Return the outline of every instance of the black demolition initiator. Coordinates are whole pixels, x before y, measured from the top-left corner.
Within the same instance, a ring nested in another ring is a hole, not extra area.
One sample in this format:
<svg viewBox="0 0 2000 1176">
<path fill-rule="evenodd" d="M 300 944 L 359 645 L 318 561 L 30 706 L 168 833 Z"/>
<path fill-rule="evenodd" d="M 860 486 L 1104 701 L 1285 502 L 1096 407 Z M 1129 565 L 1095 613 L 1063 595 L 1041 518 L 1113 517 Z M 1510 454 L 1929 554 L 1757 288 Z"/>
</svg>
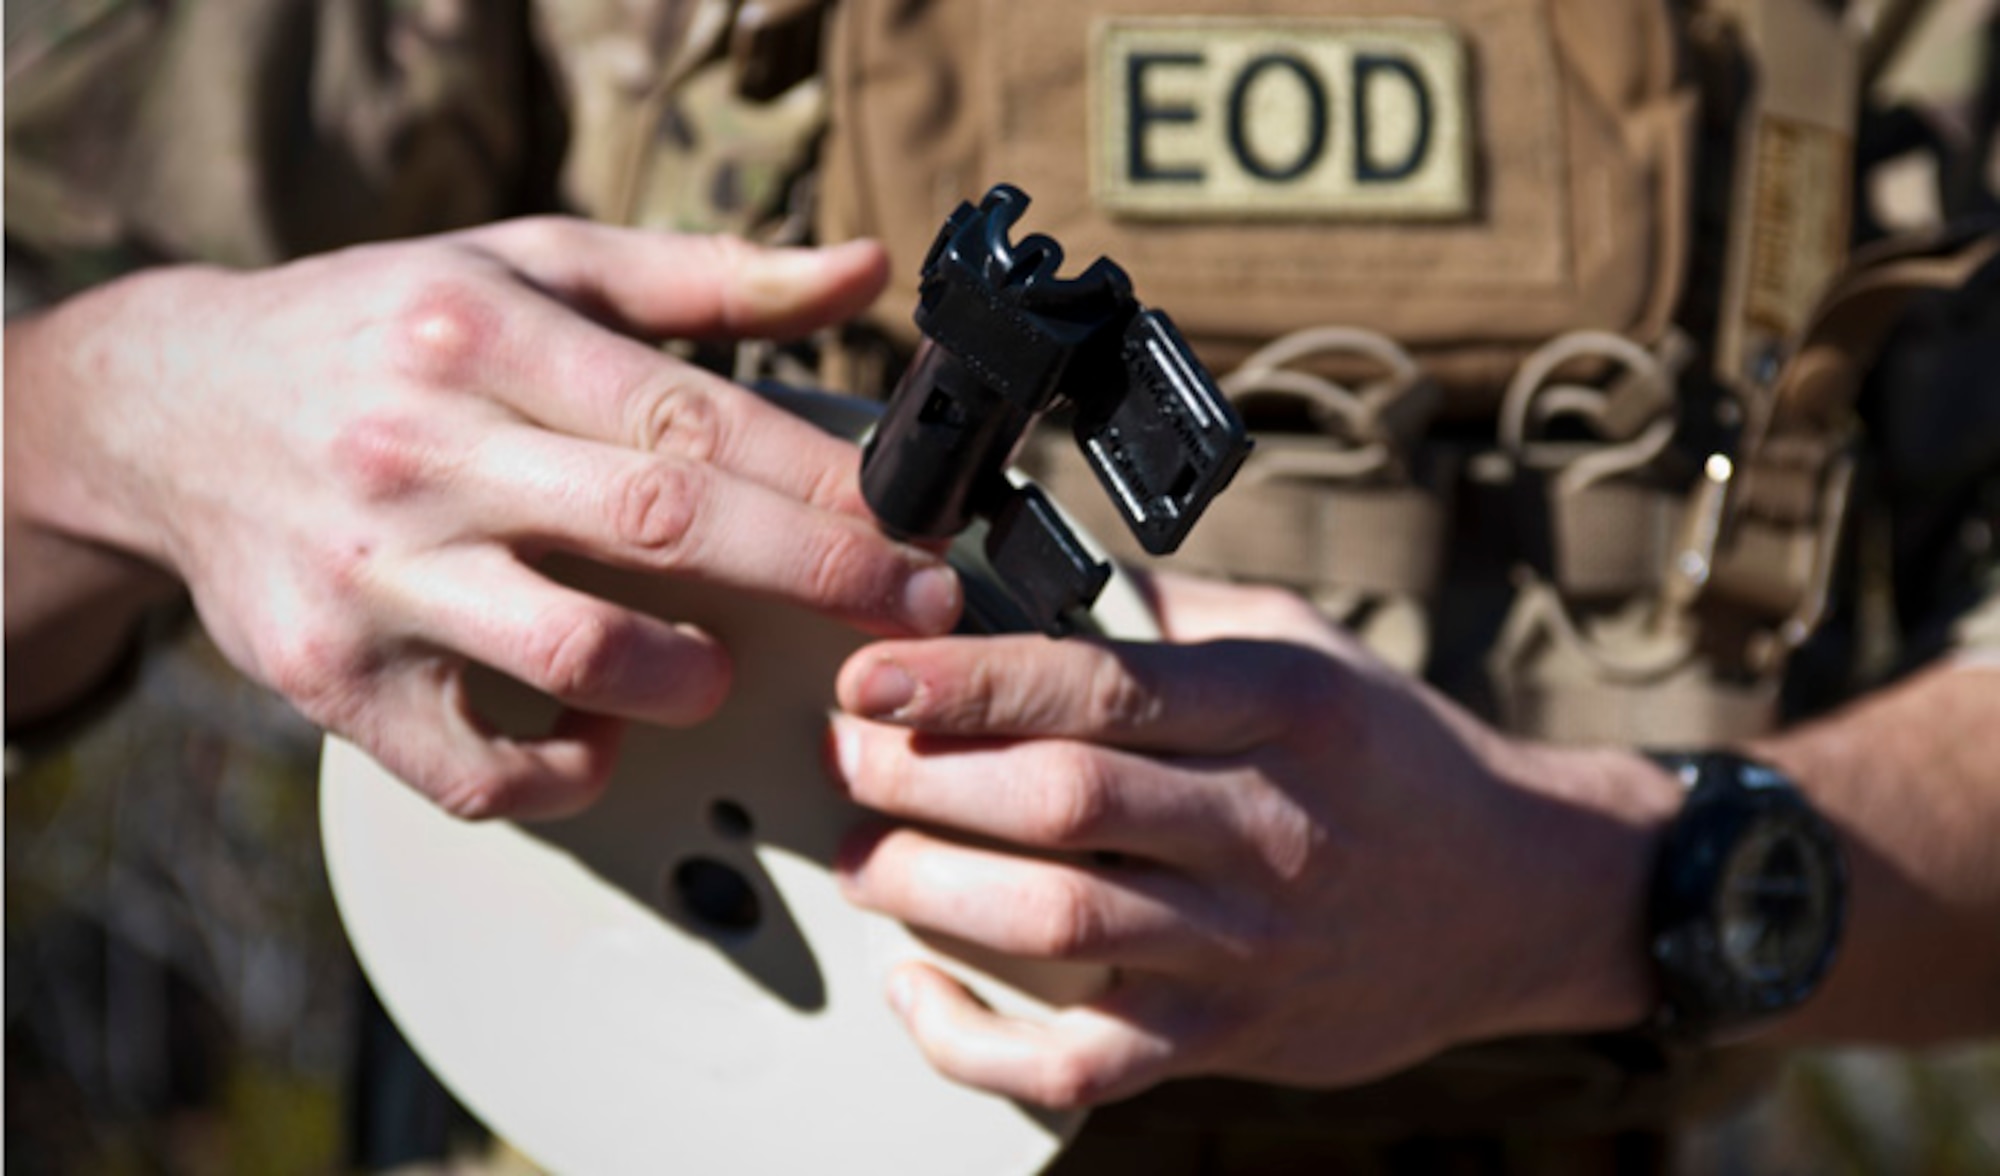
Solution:
<svg viewBox="0 0 2000 1176">
<path fill-rule="evenodd" d="M 1064 251 L 1041 233 L 1013 244 L 1008 235 L 1030 201 L 1020 189 L 998 184 L 975 207 L 963 202 L 947 221 L 925 260 L 915 321 L 925 338 L 864 449 L 861 480 L 864 496 L 886 531 L 905 539 L 951 539 L 979 519 L 988 524 L 984 553 L 1003 586 L 1035 626 L 1055 636 L 1071 631 L 1075 614 L 1093 605 L 1111 570 L 1090 555 L 1037 487 L 1010 482 L 1006 470 L 1029 426 L 1048 409 L 1065 404 L 1074 409 L 1074 436 L 1096 474 L 1145 551 L 1159 556 L 1176 550 L 1209 502 L 1227 485 L 1251 447 L 1244 426 L 1165 314 L 1140 306 L 1123 269 L 1101 257 L 1076 278 L 1057 277 Z"/>
</svg>

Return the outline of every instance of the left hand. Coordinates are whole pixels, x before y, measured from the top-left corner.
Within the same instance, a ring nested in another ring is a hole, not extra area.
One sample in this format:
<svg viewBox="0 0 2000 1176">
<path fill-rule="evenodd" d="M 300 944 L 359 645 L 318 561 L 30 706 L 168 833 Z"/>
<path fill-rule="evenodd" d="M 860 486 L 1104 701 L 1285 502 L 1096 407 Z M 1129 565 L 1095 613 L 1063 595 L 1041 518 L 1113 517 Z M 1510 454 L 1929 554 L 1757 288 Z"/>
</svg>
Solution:
<svg viewBox="0 0 2000 1176">
<path fill-rule="evenodd" d="M 6 330 L 6 620 L 9 651 L 29 650 L 7 693 L 10 720 L 52 711 L 105 668 L 144 602 L 122 599 L 148 564 L 186 585 L 206 630 L 231 662 L 458 816 L 534 818 L 578 812 L 606 788 L 627 719 L 686 726 L 714 714 L 732 685 L 729 652 L 710 634 L 588 595 L 548 576 L 549 555 L 781 598 L 882 635 L 947 632 L 961 605 L 956 575 L 934 555 L 887 539 L 870 522 L 859 490 L 857 449 L 657 347 L 658 339 L 798 335 L 851 315 L 881 291 L 888 259 L 872 242 L 797 251 L 538 216 L 439 236 L 350 248 L 255 272 L 164 266 L 103 286 Z M 523 740 L 491 729 L 468 701 L 464 672 L 478 662 L 552 696 L 566 708 L 543 737 Z"/>
<path fill-rule="evenodd" d="M 1162 577 L 1158 595 L 1169 644 L 1149 645 L 1017 636 L 884 642 L 857 652 L 840 674 L 834 736 L 841 781 L 856 801 L 903 822 L 858 834 L 841 857 L 849 899 L 914 925 L 1020 956 L 1108 963 L 1116 978 L 1101 996 L 1036 1023 L 997 1015 L 936 968 L 908 964 L 892 978 L 891 998 L 929 1059 L 949 1077 L 1013 1097 L 1059 1108 L 1119 1099 L 1169 1077 L 1203 1072 L 1307 1085 L 1343 1085 L 1394 1071 L 1456 1042 L 1520 1032 L 1636 1022 L 1648 1005 L 1638 925 L 1648 829 L 1677 803 L 1666 777 L 1629 753 L 1560 751 L 1510 740 L 1376 660 L 1293 595 Z"/>
</svg>

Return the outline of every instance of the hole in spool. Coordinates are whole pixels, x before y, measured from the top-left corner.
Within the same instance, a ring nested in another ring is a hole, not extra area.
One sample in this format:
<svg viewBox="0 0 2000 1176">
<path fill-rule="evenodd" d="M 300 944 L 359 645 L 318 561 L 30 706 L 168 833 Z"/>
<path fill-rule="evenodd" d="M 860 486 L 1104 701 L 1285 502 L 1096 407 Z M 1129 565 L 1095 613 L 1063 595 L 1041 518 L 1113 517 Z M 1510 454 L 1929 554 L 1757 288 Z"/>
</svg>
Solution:
<svg viewBox="0 0 2000 1176">
<path fill-rule="evenodd" d="M 749 838 L 755 831 L 754 821 L 747 809 L 732 800 L 719 798 L 712 802 L 709 809 L 709 821 L 711 829 L 718 835 L 728 840 L 743 840 Z"/>
<path fill-rule="evenodd" d="M 755 931 L 762 921 L 761 903 L 756 892 L 742 872 L 727 863 L 709 857 L 690 857 L 673 868 L 669 881 L 673 898 L 692 921 L 711 933 L 741 936 Z"/>
</svg>

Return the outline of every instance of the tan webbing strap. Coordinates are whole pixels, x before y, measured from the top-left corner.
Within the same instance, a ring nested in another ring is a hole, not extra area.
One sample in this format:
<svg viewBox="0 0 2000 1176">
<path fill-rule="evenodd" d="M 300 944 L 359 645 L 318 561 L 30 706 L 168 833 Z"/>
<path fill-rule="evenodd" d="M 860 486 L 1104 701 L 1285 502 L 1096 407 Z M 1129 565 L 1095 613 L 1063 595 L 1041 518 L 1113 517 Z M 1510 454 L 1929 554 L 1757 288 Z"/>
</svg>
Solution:
<svg viewBox="0 0 2000 1176">
<path fill-rule="evenodd" d="M 2000 237 L 1905 245 L 1864 255 L 1821 299 L 1791 360 L 1767 392 L 1746 392 L 1746 437 L 1736 458 L 1712 456 L 1690 494 L 1669 501 L 1656 487 L 1609 472 L 1643 470 L 1641 438 L 1582 454 L 1529 439 L 1527 422 L 1556 414 L 1542 403 L 1601 410 L 1582 390 L 1560 386 L 1524 392 L 1555 365 L 1526 371 L 1502 421 L 1502 437 L 1524 468 L 1548 472 L 1553 583 L 1525 573 L 1510 619 L 1489 665 L 1506 724 L 1515 731 L 1555 740 L 1709 743 L 1754 733 L 1772 720 L 1786 656 L 1809 636 L 1826 611 L 1852 477 L 1853 402 L 1870 364 L 1913 292 L 1959 286 L 2000 251 Z"/>
<path fill-rule="evenodd" d="M 1649 601 L 1635 598 L 1619 611 L 1576 621 L 1553 586 L 1524 574 L 1510 616 L 1487 662 L 1505 729 L 1560 743 L 1616 743 L 1661 746 L 1707 744 L 1766 731 L 1775 719 L 1779 683 L 1774 676 L 1737 682 L 1719 676 L 1711 662 L 1697 650 L 1692 629 L 1663 623 Z"/>
<path fill-rule="evenodd" d="M 1297 453 L 1315 445 L 1330 449 L 1333 443 L 1298 437 L 1264 436 L 1234 485 L 1216 502 L 1179 551 L 1160 566 L 1188 573 L 1279 584 L 1310 594 L 1329 587 L 1428 597 L 1435 586 L 1442 540 L 1443 510 L 1433 495 L 1416 487 L 1343 483 L 1269 474 L 1271 451 L 1283 448 Z M 1065 434 L 1040 439 L 1022 465 L 1119 559 L 1139 565 L 1152 562 L 1131 537 L 1079 452 Z"/>
<path fill-rule="evenodd" d="M 1259 459 L 1282 447 L 1297 451 L 1316 445 L 1332 453 L 1343 453 L 1332 440 L 1265 435 L 1232 485 L 1173 556 L 1157 562 L 1137 545 L 1068 435 L 1050 429 L 1033 438 L 1020 462 L 1104 547 L 1107 554 L 1129 564 L 1289 588 L 1311 600 L 1328 618 L 1345 625 L 1382 660 L 1410 672 L 1418 672 L 1428 655 L 1430 627 L 1426 605 L 1436 585 L 1447 523 L 1446 513 L 1434 491 L 1414 486 L 1304 479 L 1257 469 Z"/>
<path fill-rule="evenodd" d="M 1921 291 L 1957 288 L 2000 253 L 2000 233 L 1969 240 L 1931 239 L 1858 255 L 1850 272 L 1830 290 L 1813 313 L 1805 339 L 1767 396 L 1753 399 L 1744 450 L 1713 560 L 1713 571 L 1698 607 L 1710 613 L 1735 614 L 1734 623 L 1769 636 L 1745 649 L 1744 669 L 1767 673 L 1816 626 L 1824 610 L 1852 472 L 1853 404 L 1863 378 L 1912 295 Z"/>
<path fill-rule="evenodd" d="M 1849 234 L 1853 115 L 1858 103 L 1860 44 L 1835 7 L 1813 0 L 1708 0 L 1714 10 L 1728 16 L 1751 57 L 1748 98 L 1738 115 L 1722 311 L 1715 351 L 1717 373 L 1727 386 L 1766 386 L 1799 340 L 1817 299 L 1844 270 Z"/>
<path fill-rule="evenodd" d="M 1681 510 L 1677 496 L 1653 476 L 1653 465 L 1672 439 L 1674 421 L 1671 412 L 1675 382 L 1691 351 L 1680 333 L 1671 331 L 1654 352 L 1614 334 L 1584 331 L 1561 336 L 1535 351 L 1516 373 L 1503 401 L 1499 432 L 1501 447 L 1515 466 L 1515 475 L 1539 491 L 1524 497 L 1534 517 L 1522 520 L 1525 534 L 1547 527 L 1548 570 L 1567 599 L 1596 601 L 1624 598 L 1654 589 L 1663 571 Z M 1539 436 L 1551 422 L 1565 417 L 1578 419 L 1605 440 L 1598 442 L 1550 442 Z M 1566 371 L 1599 369 L 1614 364 L 1618 370 L 1605 389 L 1557 378 Z"/>
<path fill-rule="evenodd" d="M 1569 596 L 1592 599 L 1625 596 L 1648 591 L 1657 585 L 1681 513 L 1679 498 L 1660 488 L 1612 482 L 1569 493 L 1555 491 L 1550 498 L 1553 576 Z"/>
<path fill-rule="evenodd" d="M 2000 252 L 2000 232 L 1971 238 L 1934 237 L 1892 242 L 1858 252 L 1847 275 L 1827 293 L 1815 310 L 1797 354 L 1774 385 L 1770 433 L 1830 432 L 1844 424 L 1862 379 L 1913 294 L 1926 290 L 1949 290 L 1961 287 Z"/>
<path fill-rule="evenodd" d="M 1391 665 L 1416 673 L 1429 657 L 1429 604 L 1440 568 L 1447 514 L 1435 489 L 1412 478 L 1412 458 L 1441 402 L 1441 391 L 1397 342 L 1377 332 L 1355 327 L 1317 327 L 1294 332 L 1258 349 L 1220 381 L 1223 390 L 1251 418 L 1273 405 L 1303 407 L 1320 434 L 1267 435 L 1239 480 L 1277 511 L 1286 499 L 1311 513 L 1291 535 L 1311 560 L 1307 578 L 1290 583 Z M 1358 363 L 1355 388 L 1329 377 L 1319 365 L 1327 361 Z M 1231 532 L 1218 529 L 1214 542 L 1229 544 Z M 1282 530 L 1259 543 L 1284 541 Z M 1254 520 L 1239 534 L 1254 534 Z"/>
</svg>

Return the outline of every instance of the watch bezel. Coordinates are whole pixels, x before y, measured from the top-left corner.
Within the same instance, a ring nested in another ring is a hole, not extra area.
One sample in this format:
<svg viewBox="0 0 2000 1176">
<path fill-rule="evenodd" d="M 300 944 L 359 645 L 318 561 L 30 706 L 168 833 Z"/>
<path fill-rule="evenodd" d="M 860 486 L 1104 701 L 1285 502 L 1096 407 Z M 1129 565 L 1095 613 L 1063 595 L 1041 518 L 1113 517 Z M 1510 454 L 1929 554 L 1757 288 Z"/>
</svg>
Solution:
<svg viewBox="0 0 2000 1176">
<path fill-rule="evenodd" d="M 1800 1005 L 1818 988 L 1836 957 L 1845 921 L 1846 863 L 1836 834 L 1785 774 L 1770 766 L 1729 751 L 1658 753 L 1651 757 L 1678 777 L 1687 789 L 1686 802 L 1663 836 L 1655 857 L 1649 896 L 1648 947 L 1662 996 L 1652 1027 L 1678 1038 L 1706 1038 L 1748 1027 Z M 1737 966 L 1724 945 L 1719 901 L 1735 851 L 1757 832 L 1794 837 L 1801 848 L 1818 858 L 1817 876 L 1824 880 L 1823 940 L 1808 960 L 1778 976 L 1753 976 Z"/>
</svg>

